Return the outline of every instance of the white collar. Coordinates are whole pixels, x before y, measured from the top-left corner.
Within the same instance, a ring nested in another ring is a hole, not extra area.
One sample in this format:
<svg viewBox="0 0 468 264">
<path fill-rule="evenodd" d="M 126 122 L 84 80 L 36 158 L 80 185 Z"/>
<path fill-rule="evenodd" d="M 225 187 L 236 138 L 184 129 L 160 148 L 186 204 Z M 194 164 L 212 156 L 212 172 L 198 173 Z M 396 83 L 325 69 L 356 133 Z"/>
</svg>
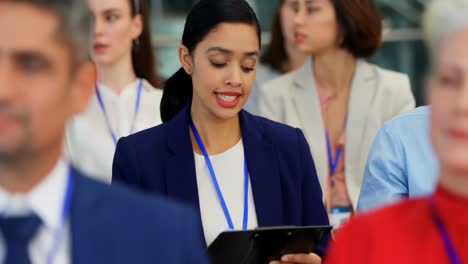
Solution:
<svg viewBox="0 0 468 264">
<path fill-rule="evenodd" d="M 43 222 L 44 226 L 48 229 L 54 230 L 60 227 L 64 200 L 68 181 L 69 165 L 63 160 L 59 160 L 48 176 L 28 193 L 24 194 L 17 194 L 13 195 L 0 188 L 0 215 L 12 216 L 25 215 L 31 212 L 31 211 L 37 214 Z"/>
<path fill-rule="evenodd" d="M 153 89 L 145 79 L 138 78 L 137 77 L 135 81 L 130 83 L 122 90 L 120 94 L 116 94 L 111 88 L 107 86 L 102 83 L 97 83 L 97 87 L 98 86 L 100 91 L 103 95 L 103 96 L 115 98 L 130 96 L 131 95 L 136 94 L 137 90 L 136 88 L 138 87 L 140 80 L 142 83 L 142 88 L 143 92 L 149 92 Z"/>
</svg>

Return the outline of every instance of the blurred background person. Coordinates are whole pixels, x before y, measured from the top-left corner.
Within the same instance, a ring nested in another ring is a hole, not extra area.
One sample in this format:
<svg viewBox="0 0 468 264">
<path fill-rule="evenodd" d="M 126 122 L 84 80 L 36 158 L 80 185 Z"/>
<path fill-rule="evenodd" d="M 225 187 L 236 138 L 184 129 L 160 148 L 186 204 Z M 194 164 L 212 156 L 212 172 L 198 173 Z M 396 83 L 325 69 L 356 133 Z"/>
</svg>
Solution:
<svg viewBox="0 0 468 264">
<path fill-rule="evenodd" d="M 149 25 L 149 14 L 146 0 L 88 0 L 89 5 L 94 14 L 95 20 L 95 29 L 94 40 L 91 44 L 93 49 L 92 57 L 97 67 L 97 75 L 96 94 L 92 99 L 86 111 L 73 119 L 68 126 L 66 138 L 66 151 L 74 164 L 89 175 L 93 175 L 106 182 L 110 182 L 112 173 L 112 162 L 117 141 L 121 137 L 134 133 L 161 123 L 159 107 L 162 96 L 162 90 L 158 88 L 161 84 L 161 80 L 156 71 Z"/>
<path fill-rule="evenodd" d="M 372 213 L 358 216 L 338 233 L 336 243 L 332 244 L 326 262 L 331 264 L 376 263 L 435 263 L 439 264 L 450 263 L 468 263 L 468 246 L 466 242 L 468 235 L 468 48 L 468 0 L 435 0 L 430 3 L 424 18 L 424 25 L 432 51 L 433 64 L 428 82 L 429 102 L 431 106 L 430 129 L 430 136 L 436 157 L 439 161 L 439 180 L 434 194 L 427 197 L 408 200 Z"/>
<path fill-rule="evenodd" d="M 252 114 L 258 114 L 258 101 L 259 87 L 268 81 L 301 67 L 308 57 L 308 53 L 299 50 L 294 39 L 295 15 L 298 10 L 294 0 L 281 0 L 276 10 L 272 23 L 270 31 L 271 35 L 270 43 L 261 57 L 259 62 L 256 67 L 256 77 L 254 87 L 244 108 Z"/>
<path fill-rule="evenodd" d="M 69 161 L 62 157 L 63 141 L 67 120 L 85 108 L 94 91 L 95 67 L 89 56 L 89 46 L 94 19 L 85 1 L 67 0 L 0 0 L 0 217 L 0 263 L 15 264 L 46 263 L 51 264 L 144 263 L 206 263 L 204 250 L 198 237 L 199 231 L 194 210 L 166 200 L 138 193 L 121 186 L 110 186 L 90 178 L 70 165 Z"/>
<path fill-rule="evenodd" d="M 295 0 L 290 2 L 296 9 L 294 35 L 296 45 L 310 56 L 301 68 L 264 84 L 260 89 L 259 100 L 259 113 L 263 116 L 302 129 L 309 143 L 316 166 L 330 220 L 335 227 L 350 217 L 356 207 L 366 160 L 373 138 L 382 124 L 398 114 L 413 108 L 415 104 L 408 77 L 404 74 L 383 69 L 364 60 L 377 50 L 381 42 L 382 27 L 380 13 L 374 0 L 344 1 L 319 0 L 313 1 Z"/>
<path fill-rule="evenodd" d="M 430 106 L 422 106 L 398 116 L 386 123 L 379 131 L 371 147 L 366 165 L 365 171 L 358 203 L 357 211 L 366 211 L 380 207 L 399 200 L 403 198 L 423 196 L 432 193 L 437 183 L 438 169 L 438 162 L 433 152 L 429 137 L 430 113 L 431 109 Z"/>
</svg>

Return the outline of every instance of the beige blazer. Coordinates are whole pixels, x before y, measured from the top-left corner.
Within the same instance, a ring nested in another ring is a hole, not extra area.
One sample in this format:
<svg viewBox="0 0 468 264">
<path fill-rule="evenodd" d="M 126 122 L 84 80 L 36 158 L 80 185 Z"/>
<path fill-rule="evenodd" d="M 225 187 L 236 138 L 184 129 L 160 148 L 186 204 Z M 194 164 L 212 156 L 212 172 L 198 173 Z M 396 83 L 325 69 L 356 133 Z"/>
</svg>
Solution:
<svg viewBox="0 0 468 264">
<path fill-rule="evenodd" d="M 259 114 L 258 109 L 258 98 L 260 86 L 269 81 L 282 75 L 282 73 L 273 69 L 268 65 L 263 64 L 259 62 L 256 67 L 256 77 L 253 88 L 250 94 L 246 103 L 243 108 L 249 112 L 253 114 L 258 115 Z"/>
<path fill-rule="evenodd" d="M 355 209 L 357 204 L 368 153 L 374 138 L 380 127 L 388 120 L 401 113 L 414 108 L 415 104 L 407 75 L 383 69 L 375 65 L 368 63 L 363 60 L 358 60 L 355 74 L 352 83 L 348 113 L 346 133 L 345 164 L 345 174 L 348 192 Z M 324 128 L 319 100 L 315 85 L 312 59 L 309 59 L 302 67 L 297 70 L 272 80 L 261 86 L 259 93 L 259 113 L 264 117 L 302 129 L 308 141 L 315 164 L 320 183 L 324 192 L 329 171 Z"/>
</svg>

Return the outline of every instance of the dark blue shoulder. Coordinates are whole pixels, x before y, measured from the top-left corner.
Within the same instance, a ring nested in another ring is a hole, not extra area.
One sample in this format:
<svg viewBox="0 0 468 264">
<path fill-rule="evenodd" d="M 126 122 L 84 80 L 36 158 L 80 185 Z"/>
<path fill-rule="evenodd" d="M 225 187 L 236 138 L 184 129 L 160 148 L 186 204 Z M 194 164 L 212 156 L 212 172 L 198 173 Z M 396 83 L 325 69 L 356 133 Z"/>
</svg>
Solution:
<svg viewBox="0 0 468 264">
<path fill-rule="evenodd" d="M 146 153 L 151 153 L 165 149 L 160 146 L 167 144 L 170 138 L 178 140 L 187 136 L 188 134 L 188 119 L 189 113 L 186 107 L 174 117 L 169 121 L 160 125 L 141 131 L 120 139 L 119 142 L 122 141 L 129 145 L 138 147 L 139 152 Z"/>
<path fill-rule="evenodd" d="M 118 183 L 108 184 L 99 182 L 91 178 L 86 176 L 74 169 L 74 177 L 76 196 L 80 198 L 82 204 L 92 207 L 98 205 L 102 215 L 108 215 L 113 217 L 117 217 L 137 219 L 140 221 L 153 221 L 171 223 L 174 218 L 183 219 L 178 217 L 191 217 L 194 213 L 194 209 L 186 205 L 181 204 L 158 195 L 145 193 L 132 189 Z"/>
<path fill-rule="evenodd" d="M 167 137 L 167 124 L 161 124 L 135 133 L 125 137 L 122 137 L 119 141 L 121 140 L 131 144 L 140 146 L 141 145 L 151 145 L 158 144 L 164 142 Z"/>
<path fill-rule="evenodd" d="M 245 120 L 245 125 L 252 127 L 261 134 L 263 139 L 267 140 L 274 144 L 278 144 L 282 145 L 286 144 L 290 146 L 293 144 L 296 144 L 304 138 L 302 131 L 300 129 L 259 116 L 253 115 L 246 111 L 242 111 L 242 115 Z"/>
<path fill-rule="evenodd" d="M 195 209 L 158 196 L 143 193 L 132 190 L 118 184 L 108 185 L 87 177 L 74 169 L 74 181 L 75 185 L 70 216 L 76 232 L 81 234 L 81 238 L 86 238 L 81 242 L 92 243 L 92 247 L 102 254 L 99 263 L 150 263 L 156 259 L 165 259 L 167 263 L 206 263 L 203 249 L 199 218 Z"/>
</svg>

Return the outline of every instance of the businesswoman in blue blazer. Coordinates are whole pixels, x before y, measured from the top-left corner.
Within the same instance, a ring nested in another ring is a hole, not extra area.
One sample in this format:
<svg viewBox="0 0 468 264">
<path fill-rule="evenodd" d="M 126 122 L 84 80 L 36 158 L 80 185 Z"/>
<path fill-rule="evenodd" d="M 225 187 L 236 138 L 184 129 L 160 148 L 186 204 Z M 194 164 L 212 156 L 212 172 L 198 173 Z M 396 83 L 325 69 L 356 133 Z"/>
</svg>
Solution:
<svg viewBox="0 0 468 264">
<path fill-rule="evenodd" d="M 164 124 L 120 139 L 118 143 L 113 166 L 113 181 L 127 184 L 147 192 L 155 192 L 198 207 L 205 240 L 209 245 L 220 232 L 229 229 L 249 229 L 261 226 L 296 225 L 327 225 L 328 219 L 322 201 L 322 194 L 308 144 L 301 130 L 252 115 L 242 109 L 251 91 L 255 78 L 255 69 L 259 54 L 260 42 L 260 27 L 252 8 L 243 0 L 201 0 L 193 7 L 187 18 L 181 44 L 178 51 L 182 68 L 166 81 L 161 107 L 161 113 Z M 315 254 L 297 254 L 285 256 L 283 260 L 293 263 L 321 263 L 320 257 Z"/>
</svg>

